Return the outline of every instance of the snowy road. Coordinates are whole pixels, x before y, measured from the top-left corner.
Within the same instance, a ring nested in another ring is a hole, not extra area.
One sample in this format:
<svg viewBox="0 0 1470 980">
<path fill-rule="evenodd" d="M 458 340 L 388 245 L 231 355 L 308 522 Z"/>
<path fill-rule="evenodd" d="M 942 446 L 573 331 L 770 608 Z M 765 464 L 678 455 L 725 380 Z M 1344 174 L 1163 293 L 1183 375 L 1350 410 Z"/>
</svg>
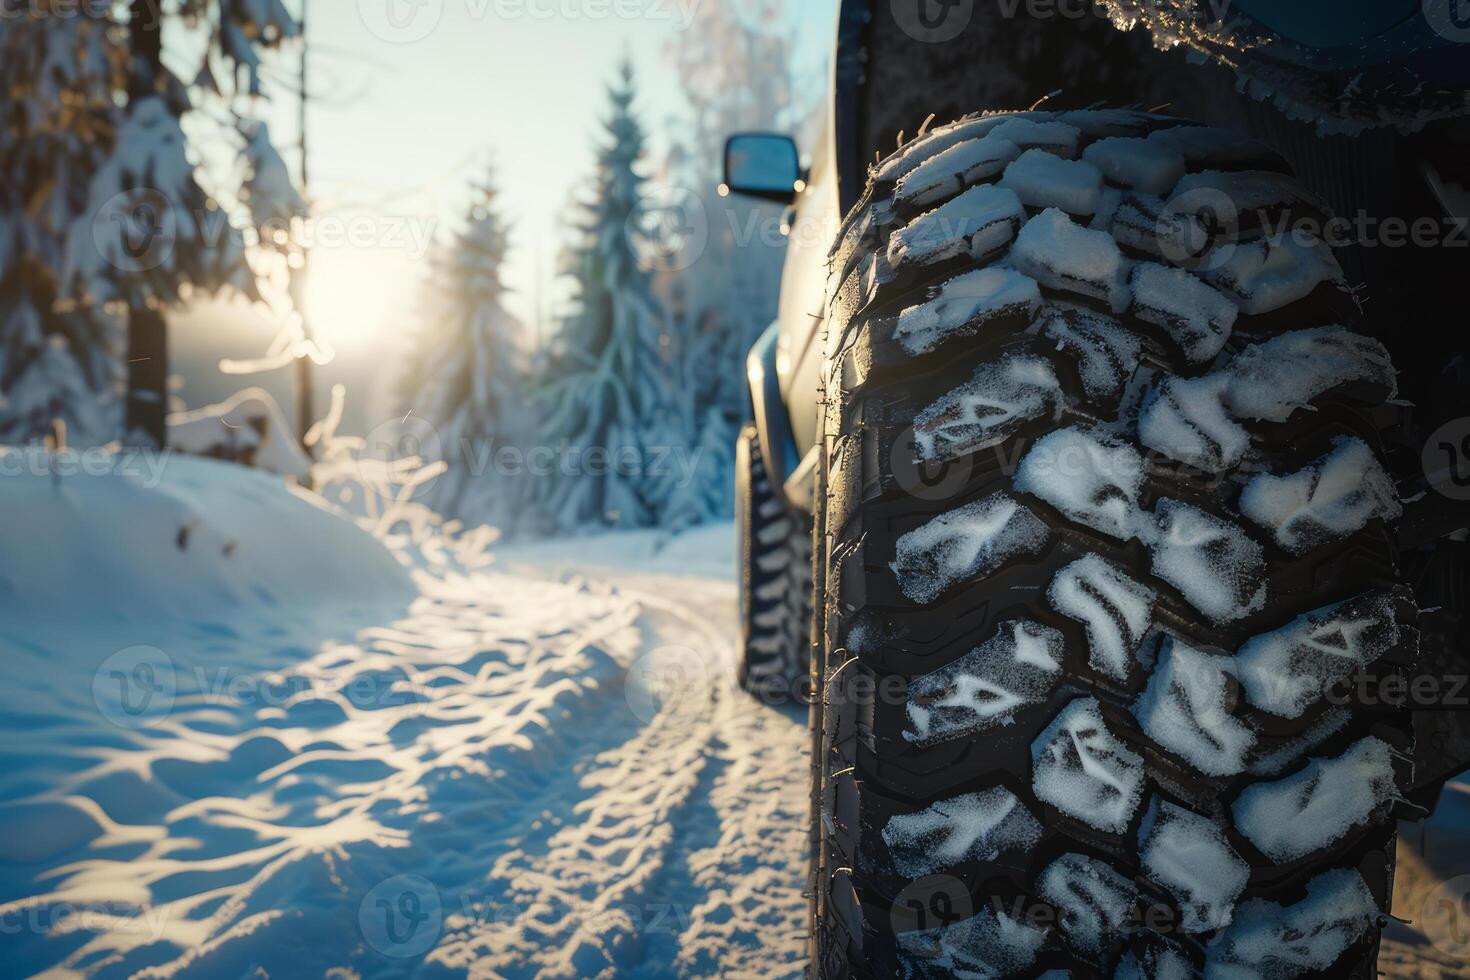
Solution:
<svg viewBox="0 0 1470 980">
<path fill-rule="evenodd" d="M 550 976 L 554 977 L 797 974 L 803 957 L 804 719 L 798 712 L 761 706 L 729 690 L 734 586 L 708 577 L 624 573 L 591 577 L 525 569 L 418 581 L 420 596 L 400 615 L 363 627 L 363 609 L 342 612 L 340 629 L 307 642 L 282 619 L 200 620 L 96 670 L 95 690 L 46 665 L 51 656 L 31 641 L 0 639 L 8 697 L 0 721 L 6 752 L 0 819 L 0 944 L 9 970 L 92 976 Z M 169 697 L 148 706 L 133 683 Z"/>
<path fill-rule="evenodd" d="M 732 690 L 734 591 L 728 526 L 681 537 L 636 534 L 502 551 L 498 571 L 411 577 L 388 549 L 314 500 L 265 477 L 206 461 L 175 460 L 157 489 L 122 478 L 0 480 L 0 504 L 31 519 L 0 523 L 0 959 L 7 977 L 547 977 L 797 976 L 804 964 L 807 743 L 803 712 L 764 706 Z M 1391 928 L 1381 970 L 1389 978 L 1470 976 L 1470 793 L 1455 788 L 1427 826 L 1405 828 L 1396 912 L 1416 924 Z"/>
<path fill-rule="evenodd" d="M 504 914 L 451 916 L 433 961 L 467 971 L 519 975 L 530 966 L 554 976 L 593 976 L 610 966 L 624 976 L 798 974 L 804 953 L 805 907 L 801 861 L 805 840 L 805 727 L 801 714 L 758 705 L 730 688 L 734 591 L 728 583 L 706 579 L 620 572 L 616 576 L 616 595 L 637 605 L 637 656 L 628 671 L 567 711 L 568 725 L 588 740 L 577 754 L 576 775 L 537 799 L 494 863 L 490 876 Z"/>
<path fill-rule="evenodd" d="M 1433 815 L 1425 821 L 1401 824 L 1394 892 L 1394 914 L 1400 921 L 1390 923 L 1385 933 L 1379 965 L 1381 975 L 1399 980 L 1449 980 L 1470 977 L 1470 875 L 1470 784 L 1458 781 L 1447 786 Z"/>
</svg>

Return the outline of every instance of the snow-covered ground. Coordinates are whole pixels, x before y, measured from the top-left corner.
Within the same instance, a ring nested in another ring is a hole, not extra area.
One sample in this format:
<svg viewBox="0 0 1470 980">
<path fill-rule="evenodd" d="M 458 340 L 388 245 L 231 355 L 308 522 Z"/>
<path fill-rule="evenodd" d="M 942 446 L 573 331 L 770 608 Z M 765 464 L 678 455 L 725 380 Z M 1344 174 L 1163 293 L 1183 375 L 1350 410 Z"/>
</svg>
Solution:
<svg viewBox="0 0 1470 980">
<path fill-rule="evenodd" d="M 726 525 L 675 537 L 652 532 L 503 549 L 488 571 L 428 574 L 346 519 L 272 477 L 206 460 L 172 458 L 161 468 L 91 475 L 18 475 L 0 481 L 0 715 L 0 950 L 6 975 L 191 977 L 796 976 L 804 967 L 805 723 L 801 711 L 767 707 L 732 692 L 732 531 Z M 1395 910 L 1414 924 L 1393 927 L 1383 949 L 1387 977 L 1470 976 L 1470 879 L 1470 790 L 1455 787 L 1427 825 L 1406 825 Z"/>
<path fill-rule="evenodd" d="M 503 546 L 494 552 L 501 565 L 517 568 L 528 566 L 552 571 L 583 570 L 606 572 L 638 571 L 734 581 L 736 532 L 730 524 L 711 524 L 677 534 L 659 530 L 638 530 Z"/>
<path fill-rule="evenodd" d="M 702 575 L 627 570 L 594 576 L 557 572 L 523 554 L 487 573 L 433 575 L 407 569 L 370 535 L 268 477 L 206 460 L 171 459 L 159 477 L 24 476 L 0 481 L 0 534 L 0 944 L 7 974 L 118 976 L 632 976 L 796 974 L 803 954 L 804 718 L 731 695 L 732 584 Z M 673 568 L 702 549 L 698 536 L 687 543 L 627 542 L 652 565 Z M 578 556 L 608 561 L 619 551 L 591 548 Z"/>
<path fill-rule="evenodd" d="M 1470 977 L 1470 784 L 1462 780 L 1447 786 L 1433 815 L 1425 821 L 1401 823 L 1394 896 L 1394 914 L 1400 921 L 1390 923 L 1384 935 L 1379 967 L 1382 976 L 1407 980 L 1441 980 Z"/>
</svg>

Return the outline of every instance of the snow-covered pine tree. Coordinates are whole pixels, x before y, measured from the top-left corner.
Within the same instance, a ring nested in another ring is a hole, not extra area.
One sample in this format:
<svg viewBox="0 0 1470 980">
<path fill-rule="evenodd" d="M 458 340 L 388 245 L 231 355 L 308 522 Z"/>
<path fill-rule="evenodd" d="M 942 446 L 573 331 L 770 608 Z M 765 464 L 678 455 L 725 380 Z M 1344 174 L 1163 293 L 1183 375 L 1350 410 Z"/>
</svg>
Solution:
<svg viewBox="0 0 1470 980">
<path fill-rule="evenodd" d="M 279 0 L 183 0 L 166 8 L 152 0 L 132 0 L 131 5 L 34 0 L 8 9 L 0 27 L 0 91 L 6 92 L 6 112 L 0 122 L 0 398 L 0 440 L 25 441 L 39 437 L 55 416 L 67 421 L 71 440 L 101 442 L 117 434 L 118 422 L 108 403 L 122 372 L 118 317 L 127 321 L 130 383 L 150 438 L 161 439 L 167 365 L 162 311 L 192 289 L 231 285 L 255 297 L 256 276 L 244 258 L 253 236 L 231 233 L 216 200 L 231 201 L 251 217 L 238 223 L 282 228 L 303 209 L 262 124 L 235 113 L 232 101 L 261 94 L 261 51 L 296 35 L 296 27 Z M 235 138 L 244 166 L 218 187 L 203 188 L 187 151 L 180 121 L 186 111 L 211 108 Z M 199 46 L 195 97 L 163 63 L 161 19 L 164 11 L 208 40 Z M 92 392 L 91 399 L 57 399 L 48 392 Z M 268 248 L 290 247 L 274 235 L 262 243 Z"/>
<path fill-rule="evenodd" d="M 669 176 L 703 209 L 709 227 L 702 254 L 660 276 L 676 278 L 688 314 L 678 320 L 672 347 L 678 354 L 685 386 L 697 397 L 691 409 L 699 424 L 699 455 L 692 483 L 680 488 L 682 500 L 670 513 L 706 520 L 730 515 L 734 441 L 745 412 L 744 355 L 776 313 L 784 246 L 771 234 L 781 212 L 773 204 L 718 195 L 725 137 L 735 132 L 774 130 L 805 135 L 812 107 L 795 104 L 791 42 L 780 5 L 772 0 L 706 0 L 690 29 L 665 48 L 689 105 L 688 115 L 674 130 L 681 134 L 670 151 Z"/>
<path fill-rule="evenodd" d="M 675 490 L 676 471 L 651 472 L 662 448 L 689 446 L 691 428 L 674 403 L 666 317 L 651 287 L 649 271 L 640 263 L 636 243 L 643 177 L 637 172 L 644 155 L 644 133 L 632 111 L 635 89 L 632 66 L 625 61 L 608 93 L 611 111 L 604 123 L 607 142 L 599 151 L 592 200 L 584 205 L 586 221 L 579 229 L 581 240 L 569 251 L 566 272 L 574 279 L 576 312 L 561 323 L 548 360 L 548 379 L 541 393 L 547 411 L 543 431 L 553 445 L 578 454 L 584 462 L 554 484 L 547 502 L 554 525 L 565 532 L 595 525 L 622 527 L 646 526 L 657 522 Z M 586 460 L 588 449 L 605 455 L 607 466 Z"/>
<path fill-rule="evenodd" d="M 60 391 L 92 391 L 99 404 L 116 382 L 121 362 L 109 316 L 122 316 L 127 323 L 128 423 L 161 442 L 168 371 L 163 312 L 191 291 L 232 287 L 258 299 L 256 271 L 247 260 L 247 247 L 259 244 L 264 252 L 290 250 L 289 222 L 305 210 L 262 123 L 242 113 L 263 93 L 263 53 L 300 33 L 280 0 L 133 0 L 126 4 L 78 4 L 71 0 L 34 0 L 8 5 L 0 27 L 0 78 L 8 109 L 0 123 L 0 388 L 12 401 L 0 407 L 0 439 L 31 439 L 33 421 L 58 408 L 54 398 L 39 404 L 16 404 L 14 395 L 45 391 L 46 384 L 26 381 L 26 374 L 43 366 Z M 188 113 L 214 146 L 234 146 L 223 172 L 210 180 L 188 150 L 181 119 Z M 61 414 L 84 439 L 92 425 L 76 425 L 98 406 L 66 403 Z M 184 41 L 164 59 L 164 21 L 175 22 Z"/>
<path fill-rule="evenodd" d="M 684 408 L 694 425 L 693 444 L 680 464 L 682 476 L 660 522 L 671 528 L 682 528 L 716 520 L 728 520 L 733 513 L 734 500 L 733 459 L 735 442 L 746 411 L 744 360 L 750 341 L 713 310 L 705 310 L 683 336 L 676 365 L 680 373 L 680 390 L 688 394 Z"/>
<path fill-rule="evenodd" d="M 506 445 L 518 446 L 525 427 L 524 400 L 527 370 L 521 346 L 520 325 L 506 308 L 501 268 L 508 246 L 507 230 L 496 206 L 496 191 L 492 177 L 472 188 L 473 198 L 462 229 L 436 254 L 426 288 L 424 324 L 400 382 L 400 405 L 436 426 L 448 470 L 434 483 L 428 503 L 443 515 L 503 526 L 518 513 L 528 491 L 524 480 L 498 477 L 494 467 L 476 468 L 491 461 L 493 449 Z"/>
<path fill-rule="evenodd" d="M 50 16 L 49 6 L 31 4 L 28 14 L 10 10 L 0 24 L 0 85 L 6 111 L 0 115 L 0 443 L 22 443 L 41 440 L 56 418 L 64 422 L 72 444 L 101 444 L 116 437 L 120 425 L 115 394 L 120 385 L 120 322 L 102 307 L 80 308 L 61 300 L 57 271 L 64 263 L 65 241 L 72 222 L 87 206 L 90 179 L 106 158 L 117 111 L 113 96 L 122 78 L 126 52 L 110 18 L 89 16 L 73 7 L 72 16 Z"/>
<path fill-rule="evenodd" d="M 257 299 L 255 272 L 246 261 L 245 244 L 258 244 L 269 250 L 291 247 L 283 222 L 305 211 L 262 122 L 239 114 L 242 103 L 263 97 L 262 53 L 300 35 L 299 25 L 279 0 L 182 0 L 171 15 L 205 37 L 191 71 L 192 91 L 164 62 L 165 7 L 156 0 L 129 0 L 129 48 L 126 114 L 110 159 L 93 181 L 90 210 L 94 220 L 78 222 L 71 252 L 84 256 L 68 268 L 67 285 L 77 294 L 125 303 L 128 309 L 128 428 L 161 445 L 165 438 L 168 362 L 164 310 L 192 289 L 214 290 L 231 286 Z M 237 146 L 246 169 L 223 187 L 204 188 L 187 153 L 182 118 L 196 108 L 204 118 L 225 117 L 216 132 Z M 215 201 L 234 201 L 250 216 L 252 228 L 270 232 L 247 242 L 231 232 L 226 215 Z M 98 215 L 110 222 L 110 230 L 98 233 Z"/>
</svg>

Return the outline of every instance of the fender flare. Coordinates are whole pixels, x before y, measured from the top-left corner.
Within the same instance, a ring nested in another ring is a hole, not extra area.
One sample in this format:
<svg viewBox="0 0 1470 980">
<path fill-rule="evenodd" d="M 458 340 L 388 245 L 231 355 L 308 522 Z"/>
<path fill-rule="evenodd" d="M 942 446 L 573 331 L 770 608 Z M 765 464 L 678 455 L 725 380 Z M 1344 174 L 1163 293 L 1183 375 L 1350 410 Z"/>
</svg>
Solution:
<svg viewBox="0 0 1470 980">
<path fill-rule="evenodd" d="M 800 506 L 789 498 L 787 481 L 802 463 L 795 442 L 788 412 L 780 387 L 776 358 L 779 324 L 778 320 L 770 325 L 751 348 L 746 360 L 746 367 L 749 413 L 755 424 L 758 443 L 773 491 L 788 506 Z"/>
</svg>

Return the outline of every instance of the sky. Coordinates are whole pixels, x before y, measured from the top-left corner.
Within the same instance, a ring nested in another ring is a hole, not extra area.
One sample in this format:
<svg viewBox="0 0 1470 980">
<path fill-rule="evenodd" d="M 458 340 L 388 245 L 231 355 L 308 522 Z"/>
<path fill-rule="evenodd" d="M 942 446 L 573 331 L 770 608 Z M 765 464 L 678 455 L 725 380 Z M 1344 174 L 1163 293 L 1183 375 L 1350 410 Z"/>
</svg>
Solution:
<svg viewBox="0 0 1470 980">
<path fill-rule="evenodd" d="M 493 166 L 513 240 L 506 280 L 512 287 L 511 310 L 530 322 L 556 307 L 554 279 L 568 197 L 586 186 L 606 106 L 605 87 L 624 53 L 631 59 L 638 77 L 638 109 L 655 152 L 669 120 L 684 109 L 675 79 L 663 53 L 712 0 L 309 0 L 308 27 L 312 92 L 308 118 L 310 190 L 319 218 L 317 247 L 312 252 L 308 312 L 316 331 L 339 348 L 373 345 L 400 334 L 417 306 L 416 288 L 429 238 L 447 236 L 469 201 L 469 186 Z M 791 28 L 809 77 L 820 78 L 833 14 L 827 0 L 789 0 Z M 278 142 L 294 147 L 294 106 L 278 97 L 275 111 L 288 117 L 276 126 Z"/>
<path fill-rule="evenodd" d="M 347 431 L 372 426 L 386 371 L 408 346 L 420 321 L 420 283 L 430 242 L 448 238 L 470 202 L 470 187 L 494 167 L 501 208 L 511 227 L 511 250 L 504 273 L 511 311 L 527 324 L 545 327 L 568 288 L 557 276 L 557 259 L 567 236 L 568 201 L 587 187 L 607 108 L 606 87 L 624 55 L 634 64 L 639 95 L 635 107 L 656 156 L 685 105 L 665 51 L 712 5 L 746 0 L 285 0 L 294 13 L 306 6 L 310 81 L 307 119 L 309 191 L 314 213 L 306 303 L 310 330 L 336 350 L 334 363 L 317 371 L 317 406 L 323 410 L 331 383 L 348 382 Z M 242 387 L 258 383 L 289 403 L 292 380 L 282 371 L 244 377 L 218 374 L 219 358 L 252 358 L 262 353 L 278 325 L 258 307 L 209 301 L 174 318 L 175 360 L 184 385 L 179 393 L 190 408 L 221 400 Z M 834 29 L 836 0 L 782 0 L 799 78 L 808 79 L 820 99 Z M 297 55 L 280 54 L 267 74 L 271 134 L 294 173 L 298 167 L 299 105 L 296 95 Z"/>
</svg>

